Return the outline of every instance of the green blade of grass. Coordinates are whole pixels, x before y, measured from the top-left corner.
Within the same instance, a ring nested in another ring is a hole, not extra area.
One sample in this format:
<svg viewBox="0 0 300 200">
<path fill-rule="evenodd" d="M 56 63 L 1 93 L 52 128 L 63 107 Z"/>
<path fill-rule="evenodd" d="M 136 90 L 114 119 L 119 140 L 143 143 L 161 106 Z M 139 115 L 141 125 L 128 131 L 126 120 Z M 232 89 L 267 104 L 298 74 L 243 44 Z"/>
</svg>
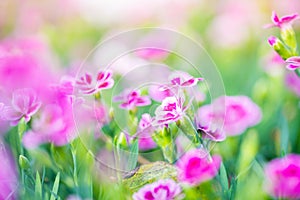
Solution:
<svg viewBox="0 0 300 200">
<path fill-rule="evenodd" d="M 54 182 L 53 188 L 52 188 L 50 200 L 55 200 L 57 199 L 57 195 L 59 187 L 60 179 L 60 173 L 58 172 Z"/>
</svg>

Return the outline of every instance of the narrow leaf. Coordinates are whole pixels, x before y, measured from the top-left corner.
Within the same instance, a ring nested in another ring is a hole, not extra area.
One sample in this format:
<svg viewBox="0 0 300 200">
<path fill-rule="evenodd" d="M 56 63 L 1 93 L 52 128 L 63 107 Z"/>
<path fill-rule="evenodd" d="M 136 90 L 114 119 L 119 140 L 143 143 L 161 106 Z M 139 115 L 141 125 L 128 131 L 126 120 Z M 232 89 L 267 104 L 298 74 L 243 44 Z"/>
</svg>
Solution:
<svg viewBox="0 0 300 200">
<path fill-rule="evenodd" d="M 37 170 L 36 174 L 35 187 L 35 197 L 38 199 L 42 199 L 42 185 L 40 176 Z"/>
<path fill-rule="evenodd" d="M 59 187 L 60 177 L 60 173 L 58 172 L 56 177 L 54 183 L 51 194 L 50 200 L 55 200 L 57 199 L 57 195 Z"/>
<path fill-rule="evenodd" d="M 139 152 L 138 140 L 135 140 L 132 144 L 130 148 L 130 152 L 127 165 L 126 170 L 131 171 L 129 170 L 133 170 L 136 167 L 138 158 L 138 150 Z"/>
<path fill-rule="evenodd" d="M 283 155 L 281 156 L 283 156 L 288 152 L 289 138 L 289 130 L 287 121 L 284 115 L 282 114 L 281 113 L 280 122 L 280 144 L 281 152 Z"/>
</svg>

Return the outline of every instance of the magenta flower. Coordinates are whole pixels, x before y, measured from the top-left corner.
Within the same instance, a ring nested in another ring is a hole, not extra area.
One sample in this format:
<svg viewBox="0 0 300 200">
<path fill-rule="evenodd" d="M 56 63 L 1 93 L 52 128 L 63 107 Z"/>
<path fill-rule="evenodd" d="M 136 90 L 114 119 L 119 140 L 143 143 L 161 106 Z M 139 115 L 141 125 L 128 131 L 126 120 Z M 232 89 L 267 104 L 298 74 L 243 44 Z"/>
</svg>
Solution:
<svg viewBox="0 0 300 200">
<path fill-rule="evenodd" d="M 211 126 L 213 127 L 200 127 L 202 126 L 198 124 L 197 130 L 198 129 L 199 131 L 200 129 L 202 133 L 202 137 L 205 138 L 218 142 L 223 141 L 226 139 L 226 135 L 224 131 L 219 129 L 216 125 L 216 127 Z"/>
<path fill-rule="evenodd" d="M 176 164 L 178 173 L 178 181 L 189 184 L 194 186 L 198 185 L 203 182 L 207 181 L 211 179 L 215 176 L 217 175 L 221 162 L 221 157 L 218 155 L 214 155 L 211 159 L 209 154 L 206 150 L 202 149 L 195 149 L 190 151 L 189 151 L 183 156 L 178 160 Z"/>
<path fill-rule="evenodd" d="M 137 107 L 139 107 L 146 106 L 151 104 L 151 101 L 149 97 L 147 96 L 141 96 L 139 91 L 135 90 L 129 91 L 131 90 L 127 90 L 117 96 L 115 96 L 113 100 L 116 102 L 123 102 L 120 104 L 120 108 L 124 109 L 131 110 Z"/>
<path fill-rule="evenodd" d="M 160 180 L 156 182 L 149 184 L 148 184 L 143 187 L 137 192 L 133 194 L 133 199 L 136 200 L 172 200 L 176 198 L 176 197 L 180 198 L 180 194 L 182 190 L 180 186 L 174 180 L 170 179 L 166 179 L 164 180 Z"/>
<path fill-rule="evenodd" d="M 300 67 L 300 56 L 295 56 L 288 58 L 286 61 L 287 65 L 288 63 L 287 67 L 288 69 L 293 70 L 294 70 Z"/>
<path fill-rule="evenodd" d="M 265 167 L 266 182 L 265 187 L 268 193 L 277 198 L 300 199 L 300 156 L 295 154 L 290 154 L 282 158 L 277 158 L 269 162 Z"/>
<path fill-rule="evenodd" d="M 3 117 L 4 104 L 2 103 L 0 103 L 0 120 L 3 120 L 4 116 Z"/>
<path fill-rule="evenodd" d="M 18 176 L 15 163 L 14 162 L 12 155 L 8 148 L 6 148 L 3 146 L 1 146 L 0 151 L 1 168 L 0 173 L 0 199 L 8 199 L 13 200 L 17 199 L 18 189 L 18 184 L 19 186 L 18 180 Z"/>
<path fill-rule="evenodd" d="M 275 11 L 274 12 L 273 10 L 271 19 L 273 23 L 274 24 L 269 24 L 265 26 L 266 28 L 277 27 L 281 29 L 285 28 L 286 26 L 290 26 L 292 23 L 294 21 L 298 19 L 299 19 L 299 15 L 297 13 L 289 15 L 284 16 L 281 18 L 278 17 Z"/>
<path fill-rule="evenodd" d="M 285 83 L 289 90 L 290 90 L 298 96 L 300 97 L 300 78 L 293 72 L 286 74 L 285 81 Z"/>
<path fill-rule="evenodd" d="M 42 110 L 40 118 L 36 119 L 32 124 L 32 129 L 24 134 L 23 139 L 23 143 L 26 148 L 31 149 L 35 148 L 44 143 L 51 142 L 58 146 L 64 145 L 69 141 L 73 134 L 72 132 L 74 131 L 72 121 L 68 120 L 67 114 L 73 114 L 71 113 L 67 113 L 63 110 L 64 108 L 56 104 L 51 104 L 53 105 L 48 105 Z"/>
<path fill-rule="evenodd" d="M 184 99 L 183 97 L 175 98 L 177 97 L 168 97 L 163 100 L 162 104 L 158 107 L 157 108 L 155 112 L 155 118 L 152 124 L 155 126 L 159 125 L 163 125 L 178 121 L 183 115 L 184 117 L 184 113 L 186 109 L 186 108 L 183 107 Z"/>
<path fill-rule="evenodd" d="M 12 99 L 12 105 L 10 106 L 5 106 L 3 110 L 3 115 L 5 119 L 6 120 L 11 121 L 12 126 L 13 125 L 17 125 L 19 121 L 23 116 L 26 122 L 28 122 L 31 118 L 38 110 L 40 108 L 41 104 L 42 103 L 37 100 L 37 96 L 34 90 L 30 89 L 18 89 L 13 92 Z"/>
<path fill-rule="evenodd" d="M 152 139 L 151 135 L 154 131 L 154 127 L 151 125 L 152 121 L 153 121 L 151 116 L 147 113 L 145 114 L 143 114 L 140 120 L 139 125 L 139 129 L 137 133 L 137 137 L 139 138 L 139 149 L 144 150 L 148 150 L 156 147 L 157 146 L 153 139 Z"/>
<path fill-rule="evenodd" d="M 254 103 L 253 103 L 251 99 L 246 96 L 222 96 L 212 102 L 212 104 L 203 106 L 199 108 L 196 119 L 198 128 L 205 128 L 210 130 L 213 132 L 217 130 L 220 131 L 224 131 L 227 136 L 232 136 L 237 135 L 242 133 L 249 127 L 253 126 L 257 124 L 261 121 L 262 115 L 261 109 Z"/>
<path fill-rule="evenodd" d="M 170 97 L 176 95 L 173 93 L 175 92 L 170 89 L 166 88 L 166 86 L 162 85 L 154 85 L 149 87 L 149 94 L 152 99 L 156 101 L 161 102 L 167 97 Z"/>
<path fill-rule="evenodd" d="M 279 39 L 278 38 L 274 36 L 270 36 L 268 39 L 269 44 L 273 47 L 275 44 L 279 42 Z"/>
<path fill-rule="evenodd" d="M 75 83 L 80 92 L 84 94 L 94 94 L 100 91 L 101 90 L 112 88 L 114 84 L 114 80 L 112 78 L 112 72 L 108 70 L 104 71 L 99 71 L 96 78 L 94 79 L 91 74 L 87 73 L 86 73 L 77 80 L 76 81 Z"/>
</svg>

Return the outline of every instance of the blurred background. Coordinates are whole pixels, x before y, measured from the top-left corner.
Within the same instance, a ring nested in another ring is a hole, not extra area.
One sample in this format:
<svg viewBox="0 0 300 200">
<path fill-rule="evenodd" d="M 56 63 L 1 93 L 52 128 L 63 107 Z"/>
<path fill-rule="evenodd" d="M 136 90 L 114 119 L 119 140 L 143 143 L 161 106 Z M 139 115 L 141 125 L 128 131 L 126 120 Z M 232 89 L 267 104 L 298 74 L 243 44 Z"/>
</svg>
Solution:
<svg viewBox="0 0 300 200">
<path fill-rule="evenodd" d="M 300 86 L 290 86 L 291 78 L 284 65 L 268 44 L 267 39 L 270 35 L 279 35 L 279 29 L 264 29 L 263 25 L 271 23 L 271 14 L 274 9 L 281 16 L 300 11 L 300 0 L 294 0 L 183 0 L 91 0 L 0 0 L 0 39 L 2 43 L 11 40 L 37 40 L 35 48 L 46 57 L 45 67 L 49 70 L 61 74 L 74 74 L 80 64 L 94 47 L 102 40 L 112 35 L 131 29 L 147 27 L 161 27 L 180 32 L 202 44 L 216 64 L 221 74 L 227 95 L 246 95 L 252 98 L 263 110 L 263 120 L 256 129 L 250 129 L 244 134 L 238 137 L 230 138 L 216 147 L 215 151 L 221 153 L 227 165 L 234 169 L 238 167 L 241 177 L 245 171 L 249 179 L 243 181 L 243 185 L 237 195 L 243 197 L 243 191 L 260 191 L 263 180 L 260 176 L 262 169 L 255 168 L 251 171 L 248 164 L 255 158 L 264 162 L 276 157 L 280 156 L 284 138 L 282 132 L 287 132 L 288 138 L 287 152 L 300 153 L 300 139 L 299 106 Z M 128 60 L 120 64 L 124 65 L 124 70 L 140 60 Z M 300 37 L 300 21 L 293 24 L 297 34 Z M 257 192 L 257 198 L 264 196 L 263 192 Z M 157 37 L 158 42 L 164 39 Z M 164 57 L 160 60 L 164 64 Z"/>
</svg>

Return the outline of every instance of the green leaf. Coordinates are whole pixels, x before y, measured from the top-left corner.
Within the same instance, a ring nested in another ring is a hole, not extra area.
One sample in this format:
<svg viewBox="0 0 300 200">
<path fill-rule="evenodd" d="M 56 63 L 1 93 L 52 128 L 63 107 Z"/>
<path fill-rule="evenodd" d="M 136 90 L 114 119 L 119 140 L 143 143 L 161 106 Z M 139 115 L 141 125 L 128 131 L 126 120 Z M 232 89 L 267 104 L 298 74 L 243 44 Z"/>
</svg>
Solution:
<svg viewBox="0 0 300 200">
<path fill-rule="evenodd" d="M 55 200 L 57 199 L 57 195 L 59 187 L 60 179 L 60 173 L 58 172 L 55 179 L 54 184 L 52 189 L 51 194 L 50 200 Z"/>
<path fill-rule="evenodd" d="M 20 138 L 22 138 L 23 135 L 26 130 L 27 126 L 24 118 L 23 118 L 19 121 L 18 126 L 18 133 Z"/>
<path fill-rule="evenodd" d="M 224 191 L 228 190 L 228 181 L 226 169 L 223 163 L 221 163 L 219 177 L 220 182 L 222 187 Z"/>
<path fill-rule="evenodd" d="M 284 115 L 282 114 L 281 113 L 280 120 L 280 145 L 282 156 L 283 156 L 288 152 L 289 138 L 289 130 L 287 121 Z"/>
<path fill-rule="evenodd" d="M 130 148 L 130 152 L 127 165 L 126 170 L 131 170 L 135 169 L 135 168 L 137 164 L 138 156 L 139 148 L 138 144 L 138 140 L 135 140 L 132 144 Z"/>
<path fill-rule="evenodd" d="M 42 199 L 42 185 L 40 176 L 37 170 L 36 174 L 35 187 L 35 195 L 36 199 Z"/>
</svg>

